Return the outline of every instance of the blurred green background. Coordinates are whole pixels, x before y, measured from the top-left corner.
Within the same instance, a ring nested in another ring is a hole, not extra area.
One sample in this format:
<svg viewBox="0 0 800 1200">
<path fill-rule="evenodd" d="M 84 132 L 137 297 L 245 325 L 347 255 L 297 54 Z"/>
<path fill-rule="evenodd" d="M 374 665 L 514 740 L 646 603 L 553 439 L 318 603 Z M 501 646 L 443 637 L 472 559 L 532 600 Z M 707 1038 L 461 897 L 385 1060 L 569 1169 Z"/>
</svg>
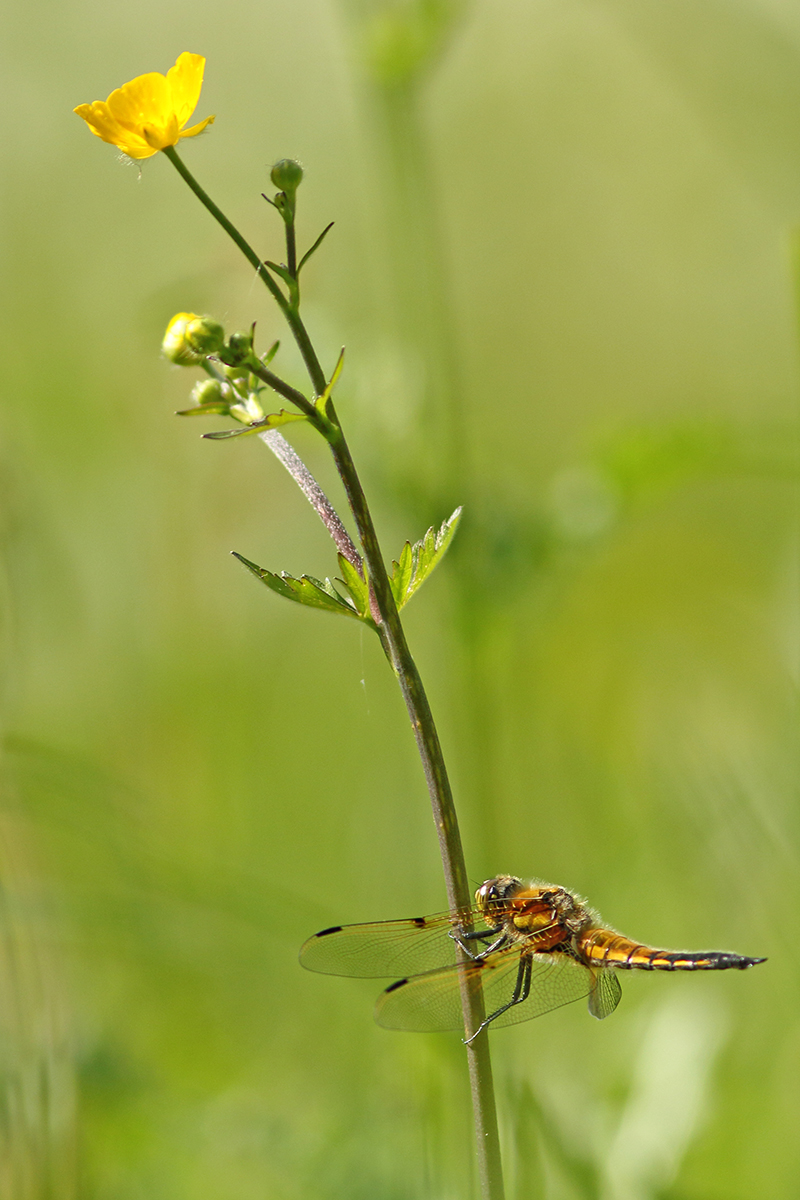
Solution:
<svg viewBox="0 0 800 1200">
<path fill-rule="evenodd" d="M 2 802 L 0 806 L 0 1195 L 5 1200 L 391 1200 L 474 1196 L 471 1122 L 463 1052 L 457 1036 L 389 1035 L 370 1020 L 377 983 L 310 976 L 296 965 L 299 943 L 324 925 L 441 910 L 445 896 L 424 783 L 398 691 L 368 631 L 282 602 L 228 557 L 233 549 L 275 570 L 332 574 L 336 565 L 324 531 L 281 467 L 256 439 L 212 444 L 171 413 L 185 406 L 193 375 L 159 359 L 161 331 L 176 310 L 208 311 L 234 329 L 257 319 L 260 346 L 284 338 L 276 369 L 299 384 L 303 375 L 265 290 L 163 158 L 125 167 L 70 111 L 189 49 L 209 59 L 198 118 L 216 112 L 215 127 L 183 148 L 190 168 L 266 257 L 282 258 L 279 221 L 261 199 L 271 161 L 293 155 L 304 163 L 299 235 L 306 246 L 330 219 L 337 225 L 305 277 L 305 316 L 328 369 L 348 345 L 338 400 L 389 557 L 463 502 L 466 516 L 451 554 L 408 611 L 408 632 L 441 726 L 474 882 L 503 871 L 552 880 L 585 894 L 611 924 L 650 944 L 768 954 L 770 963 L 747 974 L 626 978 L 620 1011 L 600 1026 L 580 1004 L 492 1036 L 510 1197 L 555 1200 L 728 1200 L 797 1197 L 800 1166 L 796 681 L 800 648 L 796 550 L 798 356 L 789 242 L 800 217 L 800 8 L 789 0 L 474 0 L 243 0 L 173 9 L 142 0 L 120 7 L 35 0 L 6 8 L 2 49 L 5 358 L 2 421 Z M 291 438 L 340 504 L 330 464 L 309 430 Z"/>
</svg>

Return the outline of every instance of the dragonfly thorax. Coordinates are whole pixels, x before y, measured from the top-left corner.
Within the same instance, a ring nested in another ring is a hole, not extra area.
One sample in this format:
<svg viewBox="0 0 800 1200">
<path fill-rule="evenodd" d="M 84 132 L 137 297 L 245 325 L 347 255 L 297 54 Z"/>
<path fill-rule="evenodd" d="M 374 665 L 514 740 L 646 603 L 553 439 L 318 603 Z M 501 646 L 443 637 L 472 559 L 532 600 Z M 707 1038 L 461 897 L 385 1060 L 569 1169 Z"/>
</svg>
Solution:
<svg viewBox="0 0 800 1200">
<path fill-rule="evenodd" d="M 594 917 L 581 900 L 572 893 L 561 887 L 544 885 L 538 889 L 538 896 L 534 896 L 537 889 L 531 889 L 534 898 L 540 902 L 551 906 L 554 918 L 568 933 L 576 935 L 584 931 L 594 923 Z"/>
<path fill-rule="evenodd" d="M 560 886 L 540 883 L 525 884 L 517 877 L 503 875 L 487 881 L 476 891 L 476 904 L 483 918 L 491 926 L 504 928 L 513 940 L 535 940 L 551 946 L 567 941 L 572 941 L 594 923 L 594 916 L 578 897 Z"/>
</svg>

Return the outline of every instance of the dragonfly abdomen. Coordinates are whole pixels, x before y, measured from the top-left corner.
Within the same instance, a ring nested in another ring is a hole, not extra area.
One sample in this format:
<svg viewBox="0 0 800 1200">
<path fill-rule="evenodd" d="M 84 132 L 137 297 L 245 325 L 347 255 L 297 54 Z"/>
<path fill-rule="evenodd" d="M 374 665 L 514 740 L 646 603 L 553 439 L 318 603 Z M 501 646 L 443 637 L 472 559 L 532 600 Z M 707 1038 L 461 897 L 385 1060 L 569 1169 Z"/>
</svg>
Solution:
<svg viewBox="0 0 800 1200">
<path fill-rule="evenodd" d="M 744 969 L 764 961 L 764 958 L 750 958 L 728 952 L 710 951 L 673 951 L 645 946 L 612 931 L 594 928 L 589 930 L 579 938 L 579 950 L 589 964 L 627 969 L 662 970 L 673 971 Z"/>
</svg>

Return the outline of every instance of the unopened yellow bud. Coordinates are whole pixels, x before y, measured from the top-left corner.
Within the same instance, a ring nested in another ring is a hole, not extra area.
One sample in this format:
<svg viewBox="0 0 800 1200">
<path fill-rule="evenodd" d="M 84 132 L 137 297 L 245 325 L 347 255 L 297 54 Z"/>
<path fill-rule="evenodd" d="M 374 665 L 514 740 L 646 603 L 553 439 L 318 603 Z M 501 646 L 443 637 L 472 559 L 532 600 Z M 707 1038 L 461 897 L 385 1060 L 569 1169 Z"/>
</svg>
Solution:
<svg viewBox="0 0 800 1200">
<path fill-rule="evenodd" d="M 193 349 L 204 357 L 217 352 L 224 344 L 225 333 L 222 324 L 206 316 L 196 318 L 187 325 L 186 332 L 186 340 Z"/>
<path fill-rule="evenodd" d="M 224 329 L 219 323 L 208 317 L 202 317 L 192 313 L 178 313 L 170 322 L 162 343 L 162 352 L 166 358 L 178 365 L 187 366 L 198 365 L 205 357 L 218 351 L 224 345 Z"/>
</svg>

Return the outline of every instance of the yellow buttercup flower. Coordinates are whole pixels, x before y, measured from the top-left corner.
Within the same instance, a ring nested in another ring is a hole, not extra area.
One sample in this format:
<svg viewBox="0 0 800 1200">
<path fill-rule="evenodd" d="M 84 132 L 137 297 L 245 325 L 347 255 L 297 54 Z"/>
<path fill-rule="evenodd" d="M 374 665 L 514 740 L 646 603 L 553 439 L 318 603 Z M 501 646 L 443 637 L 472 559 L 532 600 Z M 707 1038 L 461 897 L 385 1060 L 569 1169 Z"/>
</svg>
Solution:
<svg viewBox="0 0 800 1200">
<path fill-rule="evenodd" d="M 80 105 L 73 111 L 85 120 L 94 134 L 106 142 L 115 145 L 131 159 L 144 159 L 167 147 L 174 146 L 182 138 L 195 136 L 215 120 L 213 115 L 188 129 L 183 129 L 198 103 L 202 85 L 205 60 L 203 56 L 184 52 L 165 76 L 154 72 L 139 76 L 111 93 L 107 100 Z"/>
</svg>

